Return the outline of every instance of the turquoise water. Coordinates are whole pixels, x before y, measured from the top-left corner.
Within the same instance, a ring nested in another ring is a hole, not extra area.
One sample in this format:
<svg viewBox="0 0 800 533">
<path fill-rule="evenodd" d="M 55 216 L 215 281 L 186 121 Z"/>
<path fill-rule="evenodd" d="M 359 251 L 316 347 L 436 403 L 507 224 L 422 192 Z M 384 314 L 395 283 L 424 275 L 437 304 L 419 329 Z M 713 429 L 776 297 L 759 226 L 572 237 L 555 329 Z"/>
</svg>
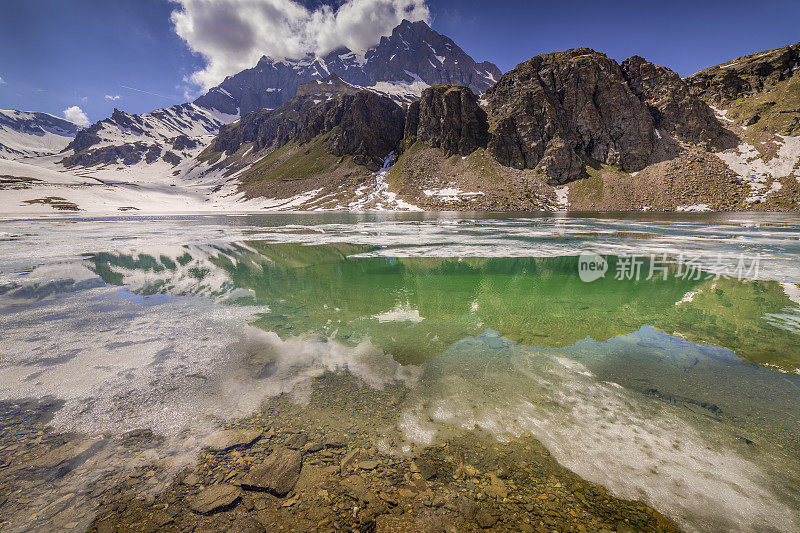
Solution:
<svg viewBox="0 0 800 533">
<path fill-rule="evenodd" d="M 644 500 L 689 530 L 800 530 L 800 406 L 800 218 L 765 215 L 713 215 L 597 217 L 426 215 L 293 215 L 100 219 L 5 220 L 0 223 L 0 400 L 55 398 L 61 402 L 50 423 L 58 430 L 110 435 L 144 427 L 176 439 L 188 428 L 203 428 L 253 412 L 263 401 L 281 394 L 301 395 L 325 372 L 347 372 L 371 388 L 400 383 L 409 390 L 394 427 L 377 429 L 376 445 L 388 453 L 413 453 L 465 428 L 483 428 L 500 440 L 529 433 L 539 439 L 564 466 L 626 498 Z M 602 262 L 608 271 L 596 280 L 581 279 L 581 266 L 588 257 Z"/>
</svg>

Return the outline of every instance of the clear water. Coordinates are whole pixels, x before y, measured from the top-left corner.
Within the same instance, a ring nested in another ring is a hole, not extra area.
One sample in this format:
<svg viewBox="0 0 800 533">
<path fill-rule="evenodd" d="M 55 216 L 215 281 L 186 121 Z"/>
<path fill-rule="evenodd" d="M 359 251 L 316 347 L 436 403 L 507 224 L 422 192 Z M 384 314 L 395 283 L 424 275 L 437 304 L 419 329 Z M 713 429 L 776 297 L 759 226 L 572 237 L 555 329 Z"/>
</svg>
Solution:
<svg viewBox="0 0 800 533">
<path fill-rule="evenodd" d="M 110 219 L 0 220 L 0 400 L 55 398 L 61 402 L 50 423 L 59 431 L 109 435 L 145 427 L 176 440 L 212 429 L 222 421 L 248 415 L 266 399 L 289 393 L 302 402 L 314 381 L 327 372 L 346 372 L 373 389 L 399 383 L 409 390 L 394 427 L 377 428 L 376 444 L 388 453 L 412 453 L 464 428 L 484 428 L 500 440 L 531 433 L 565 466 L 625 498 L 645 500 L 689 530 L 800 531 L 800 218 L 781 215 L 688 215 L 672 217 L 473 216 L 462 214 L 378 215 L 294 214 Z M 609 268 L 604 277 L 587 283 L 580 277 L 581 254 L 599 254 Z M 632 256 L 639 265 L 640 276 L 618 275 Z M 746 275 L 715 276 L 722 264 L 727 272 Z"/>
</svg>

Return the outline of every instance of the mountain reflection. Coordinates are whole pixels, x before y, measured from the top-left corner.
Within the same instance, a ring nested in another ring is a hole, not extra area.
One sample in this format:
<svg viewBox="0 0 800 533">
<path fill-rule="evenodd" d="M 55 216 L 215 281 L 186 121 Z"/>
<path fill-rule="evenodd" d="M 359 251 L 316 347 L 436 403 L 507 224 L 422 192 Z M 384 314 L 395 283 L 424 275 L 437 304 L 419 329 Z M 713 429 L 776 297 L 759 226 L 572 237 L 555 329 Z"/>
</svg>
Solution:
<svg viewBox="0 0 800 533">
<path fill-rule="evenodd" d="M 163 294 L 201 296 L 234 305 L 266 305 L 271 312 L 260 314 L 254 325 L 282 337 L 320 335 L 353 345 L 367 338 L 403 364 L 418 364 L 440 354 L 457 341 L 491 329 L 520 344 L 544 347 L 565 347 L 588 337 L 600 342 L 639 330 L 644 325 L 690 341 L 730 348 L 745 361 L 793 372 L 800 367 L 800 338 L 791 326 L 797 322 L 797 309 L 778 282 L 725 279 L 683 279 L 674 275 L 637 280 L 616 280 L 613 275 L 587 284 L 578 277 L 578 257 L 520 258 L 397 258 L 375 257 L 375 248 L 364 245 L 333 244 L 313 246 L 252 241 L 223 246 L 193 246 L 150 249 L 127 253 L 102 253 L 89 256 L 90 268 L 108 284 L 119 285 L 143 295 Z M 618 258 L 607 256 L 612 274 Z"/>
</svg>

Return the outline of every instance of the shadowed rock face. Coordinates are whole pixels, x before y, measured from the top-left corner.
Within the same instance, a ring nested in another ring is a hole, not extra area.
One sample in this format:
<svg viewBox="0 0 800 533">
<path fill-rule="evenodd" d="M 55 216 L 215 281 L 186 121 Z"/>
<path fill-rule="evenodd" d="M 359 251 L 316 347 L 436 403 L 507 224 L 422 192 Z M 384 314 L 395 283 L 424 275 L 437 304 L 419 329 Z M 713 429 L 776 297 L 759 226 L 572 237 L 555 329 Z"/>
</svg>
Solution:
<svg viewBox="0 0 800 533">
<path fill-rule="evenodd" d="M 692 93 L 715 105 L 725 106 L 728 102 L 748 94 L 763 92 L 792 77 L 800 63 L 800 42 L 770 51 L 744 56 L 720 65 L 708 68 L 689 76 L 685 80 L 691 88 Z"/>
<path fill-rule="evenodd" d="M 334 93 L 336 84 L 328 85 L 324 79 L 322 84 L 314 81 L 301 88 L 301 94 L 276 110 L 261 110 L 247 114 L 238 122 L 223 128 L 211 147 L 214 152 L 234 153 L 245 144 L 252 143 L 254 151 L 273 150 L 293 141 L 305 143 L 322 134 L 330 132 L 329 149 L 336 156 L 353 155 L 356 162 L 376 171 L 387 155 L 397 147 L 403 137 L 405 114 L 402 108 L 387 97 L 365 90 L 353 92 L 351 86 L 347 86 L 338 94 Z M 320 86 L 327 92 L 319 94 Z"/>
<path fill-rule="evenodd" d="M 337 156 L 354 155 L 357 163 L 362 164 L 371 170 L 378 170 L 386 156 L 397 147 L 403 136 L 405 117 L 405 112 L 387 97 L 379 96 L 368 91 L 361 91 L 356 94 L 341 96 L 341 104 L 329 114 L 333 125 L 341 112 L 341 118 L 336 125 L 337 129 L 332 134 L 329 145 L 332 153 Z"/>
<path fill-rule="evenodd" d="M 631 90 L 618 64 L 604 55 L 588 49 L 576 49 L 563 52 L 541 55 L 521 64 L 505 75 L 486 93 L 487 111 L 492 134 L 488 148 L 501 164 L 519 169 L 534 169 L 546 176 L 551 184 L 566 183 L 582 176 L 584 156 L 619 167 L 628 172 L 640 170 L 646 165 L 655 145 L 656 139 L 654 120 L 643 103 Z"/>
<path fill-rule="evenodd" d="M 446 156 L 458 155 L 468 155 L 480 147 L 486 147 L 488 140 L 488 125 L 486 113 L 479 105 L 477 97 L 469 88 L 455 85 L 440 85 L 424 90 L 420 100 L 413 103 L 409 108 L 405 131 L 405 145 L 409 146 L 417 140 L 443 150 Z"/>
<path fill-rule="evenodd" d="M 722 147 L 722 141 L 727 135 L 727 131 L 721 125 L 708 105 L 691 93 L 687 85 L 678 74 L 668 68 L 655 65 L 638 56 L 633 56 L 622 63 L 621 68 L 630 88 L 648 108 L 654 119 L 656 128 L 662 131 L 671 133 L 684 141 L 718 147 Z"/>
</svg>

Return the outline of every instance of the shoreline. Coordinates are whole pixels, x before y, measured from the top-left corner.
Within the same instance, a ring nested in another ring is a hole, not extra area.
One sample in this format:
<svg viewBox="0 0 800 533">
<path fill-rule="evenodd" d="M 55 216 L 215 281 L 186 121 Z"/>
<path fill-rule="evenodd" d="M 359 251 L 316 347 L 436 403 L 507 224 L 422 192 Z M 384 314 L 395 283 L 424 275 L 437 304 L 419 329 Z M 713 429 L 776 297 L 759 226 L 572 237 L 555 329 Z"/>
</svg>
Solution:
<svg viewBox="0 0 800 533">
<path fill-rule="evenodd" d="M 679 527 L 646 504 L 618 499 L 596 484 L 590 483 L 558 464 L 539 441 L 527 435 L 503 444 L 482 430 L 458 431 L 439 444 L 401 454 L 378 449 L 376 430 L 390 426 L 407 391 L 397 384 L 378 391 L 359 384 L 351 375 L 327 373 L 316 381 L 307 405 L 286 394 L 268 401 L 253 416 L 233 421 L 207 440 L 189 446 L 197 460 L 178 469 L 170 468 L 163 438 L 146 429 L 100 440 L 88 446 L 86 436 L 50 433 L 46 420 L 58 403 L 4 405 L 0 450 L 0 485 L 8 499 L 0 505 L 0 529 L 24 532 L 18 507 L 41 501 L 42 508 L 26 510 L 54 529 L 76 531 L 379 531 L 679 531 Z M 102 455 L 119 463 L 105 466 L 103 475 L 89 483 L 68 483 L 97 465 L 91 462 Z M 48 484 L 62 489 L 47 494 Z"/>
</svg>

